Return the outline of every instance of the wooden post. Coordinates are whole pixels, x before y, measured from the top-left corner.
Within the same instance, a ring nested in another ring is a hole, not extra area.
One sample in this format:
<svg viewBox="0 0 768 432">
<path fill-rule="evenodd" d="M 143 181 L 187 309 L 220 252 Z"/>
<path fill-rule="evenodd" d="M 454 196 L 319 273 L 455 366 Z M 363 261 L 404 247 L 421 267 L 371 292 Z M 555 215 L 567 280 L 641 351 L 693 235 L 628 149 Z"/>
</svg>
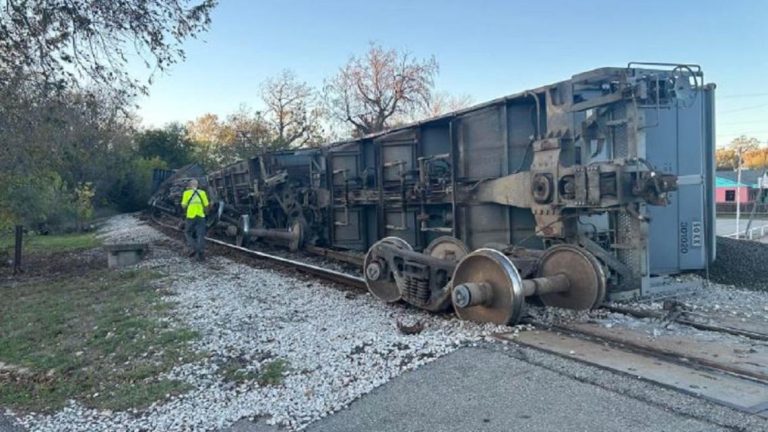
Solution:
<svg viewBox="0 0 768 432">
<path fill-rule="evenodd" d="M 22 260 L 22 243 L 23 229 L 22 225 L 15 225 L 15 249 L 13 275 L 18 274 L 22 272 L 21 264 Z"/>
</svg>

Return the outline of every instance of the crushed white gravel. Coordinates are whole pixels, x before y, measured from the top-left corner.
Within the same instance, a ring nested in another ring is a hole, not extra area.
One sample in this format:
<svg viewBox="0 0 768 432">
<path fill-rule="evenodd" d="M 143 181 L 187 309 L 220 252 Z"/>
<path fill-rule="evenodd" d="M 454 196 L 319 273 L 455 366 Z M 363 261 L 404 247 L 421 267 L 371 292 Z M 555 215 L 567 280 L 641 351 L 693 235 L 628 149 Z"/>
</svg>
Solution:
<svg viewBox="0 0 768 432">
<path fill-rule="evenodd" d="M 685 309 L 709 315 L 714 318 L 721 317 L 741 318 L 752 321 L 765 321 L 768 326 L 768 291 L 754 291 L 721 284 L 706 280 L 696 275 L 690 274 L 679 277 L 683 279 L 697 280 L 699 286 L 691 291 L 675 297 L 675 299 L 685 305 Z M 638 301 L 630 302 L 613 303 L 610 305 L 629 307 L 640 310 L 661 311 L 663 307 L 663 301 Z"/>
<path fill-rule="evenodd" d="M 359 397 L 406 371 L 419 367 L 462 346 L 474 344 L 493 333 L 511 329 L 490 325 L 480 325 L 451 318 L 440 317 L 398 305 L 386 305 L 361 292 L 350 293 L 327 286 L 321 282 L 310 282 L 267 270 L 256 269 L 215 256 L 201 267 L 168 248 L 167 237 L 132 216 L 123 215 L 110 219 L 101 230 L 105 243 L 132 242 L 152 242 L 151 254 L 140 266 L 166 271 L 170 302 L 174 302 L 172 321 L 199 332 L 200 338 L 193 343 L 194 348 L 205 355 L 203 360 L 175 367 L 168 376 L 187 381 L 194 389 L 177 397 L 171 397 L 138 412 L 105 412 L 87 408 L 73 401 L 64 409 L 54 414 L 32 414 L 19 419 L 24 426 L 35 431 L 175 431 L 222 429 L 242 418 L 265 417 L 267 423 L 297 430 L 346 406 Z M 288 369 L 281 385 L 261 386 L 255 380 L 237 384 L 224 380 L 220 368 L 228 359 L 239 359 L 248 370 L 256 372 L 277 358 L 287 361 Z M 407 323 L 422 322 L 426 328 L 420 334 L 404 335 L 396 327 L 398 321 Z"/>
</svg>

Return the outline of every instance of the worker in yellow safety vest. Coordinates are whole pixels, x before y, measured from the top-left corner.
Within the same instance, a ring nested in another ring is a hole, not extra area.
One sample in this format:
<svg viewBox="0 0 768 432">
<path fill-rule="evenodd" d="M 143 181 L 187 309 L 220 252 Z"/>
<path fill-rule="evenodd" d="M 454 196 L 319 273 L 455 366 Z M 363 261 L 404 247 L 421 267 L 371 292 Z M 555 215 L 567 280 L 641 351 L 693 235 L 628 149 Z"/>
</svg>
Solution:
<svg viewBox="0 0 768 432">
<path fill-rule="evenodd" d="M 199 261 L 204 261 L 204 250 L 206 230 L 206 223 L 205 218 L 206 212 L 209 208 L 209 201 L 206 192 L 198 188 L 198 180 L 192 179 L 188 184 L 187 188 L 182 195 L 181 206 L 186 212 L 185 235 L 187 243 L 190 249 L 190 257 L 196 256 Z"/>
</svg>

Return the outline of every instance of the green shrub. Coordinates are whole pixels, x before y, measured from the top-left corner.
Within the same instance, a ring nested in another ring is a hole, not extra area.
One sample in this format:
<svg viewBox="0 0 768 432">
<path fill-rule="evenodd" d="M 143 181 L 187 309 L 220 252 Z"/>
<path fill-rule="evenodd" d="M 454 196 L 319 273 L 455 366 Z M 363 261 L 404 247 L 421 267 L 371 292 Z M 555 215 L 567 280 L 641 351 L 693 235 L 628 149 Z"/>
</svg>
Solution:
<svg viewBox="0 0 768 432">
<path fill-rule="evenodd" d="M 78 227 L 78 208 L 85 205 L 86 195 L 82 197 L 82 203 L 78 204 L 78 196 L 71 190 L 67 186 L 56 173 L 47 173 L 42 175 L 8 178 L 0 187 L 0 226 L 7 228 L 16 224 L 21 224 L 29 228 L 36 228 L 46 226 L 57 231 L 65 231 L 74 229 Z M 82 216 L 87 216 L 88 212 L 84 212 Z"/>
</svg>

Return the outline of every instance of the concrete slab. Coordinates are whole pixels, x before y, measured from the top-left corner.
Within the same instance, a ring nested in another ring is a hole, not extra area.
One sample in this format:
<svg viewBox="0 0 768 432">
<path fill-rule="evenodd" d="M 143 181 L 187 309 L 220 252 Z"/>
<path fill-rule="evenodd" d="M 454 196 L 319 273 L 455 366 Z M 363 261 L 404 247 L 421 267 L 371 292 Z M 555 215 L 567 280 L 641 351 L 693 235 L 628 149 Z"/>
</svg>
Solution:
<svg viewBox="0 0 768 432">
<path fill-rule="evenodd" d="M 349 408 L 311 425 L 307 430 L 316 432 L 333 431 L 489 431 L 506 432 L 516 430 L 549 432 L 554 430 L 585 431 L 595 432 L 624 430 L 641 431 L 711 431 L 726 430 L 709 423 L 671 412 L 663 408 L 585 382 L 566 378 L 557 373 L 488 349 L 472 348 L 461 350 L 436 361 L 431 365 L 403 375 L 352 404 Z"/>
<path fill-rule="evenodd" d="M 125 267 L 137 264 L 142 258 L 148 249 L 148 244 L 144 243 L 134 243 L 130 244 L 115 244 L 105 245 L 104 248 L 107 252 L 108 258 L 108 267 L 111 268 Z"/>
</svg>

